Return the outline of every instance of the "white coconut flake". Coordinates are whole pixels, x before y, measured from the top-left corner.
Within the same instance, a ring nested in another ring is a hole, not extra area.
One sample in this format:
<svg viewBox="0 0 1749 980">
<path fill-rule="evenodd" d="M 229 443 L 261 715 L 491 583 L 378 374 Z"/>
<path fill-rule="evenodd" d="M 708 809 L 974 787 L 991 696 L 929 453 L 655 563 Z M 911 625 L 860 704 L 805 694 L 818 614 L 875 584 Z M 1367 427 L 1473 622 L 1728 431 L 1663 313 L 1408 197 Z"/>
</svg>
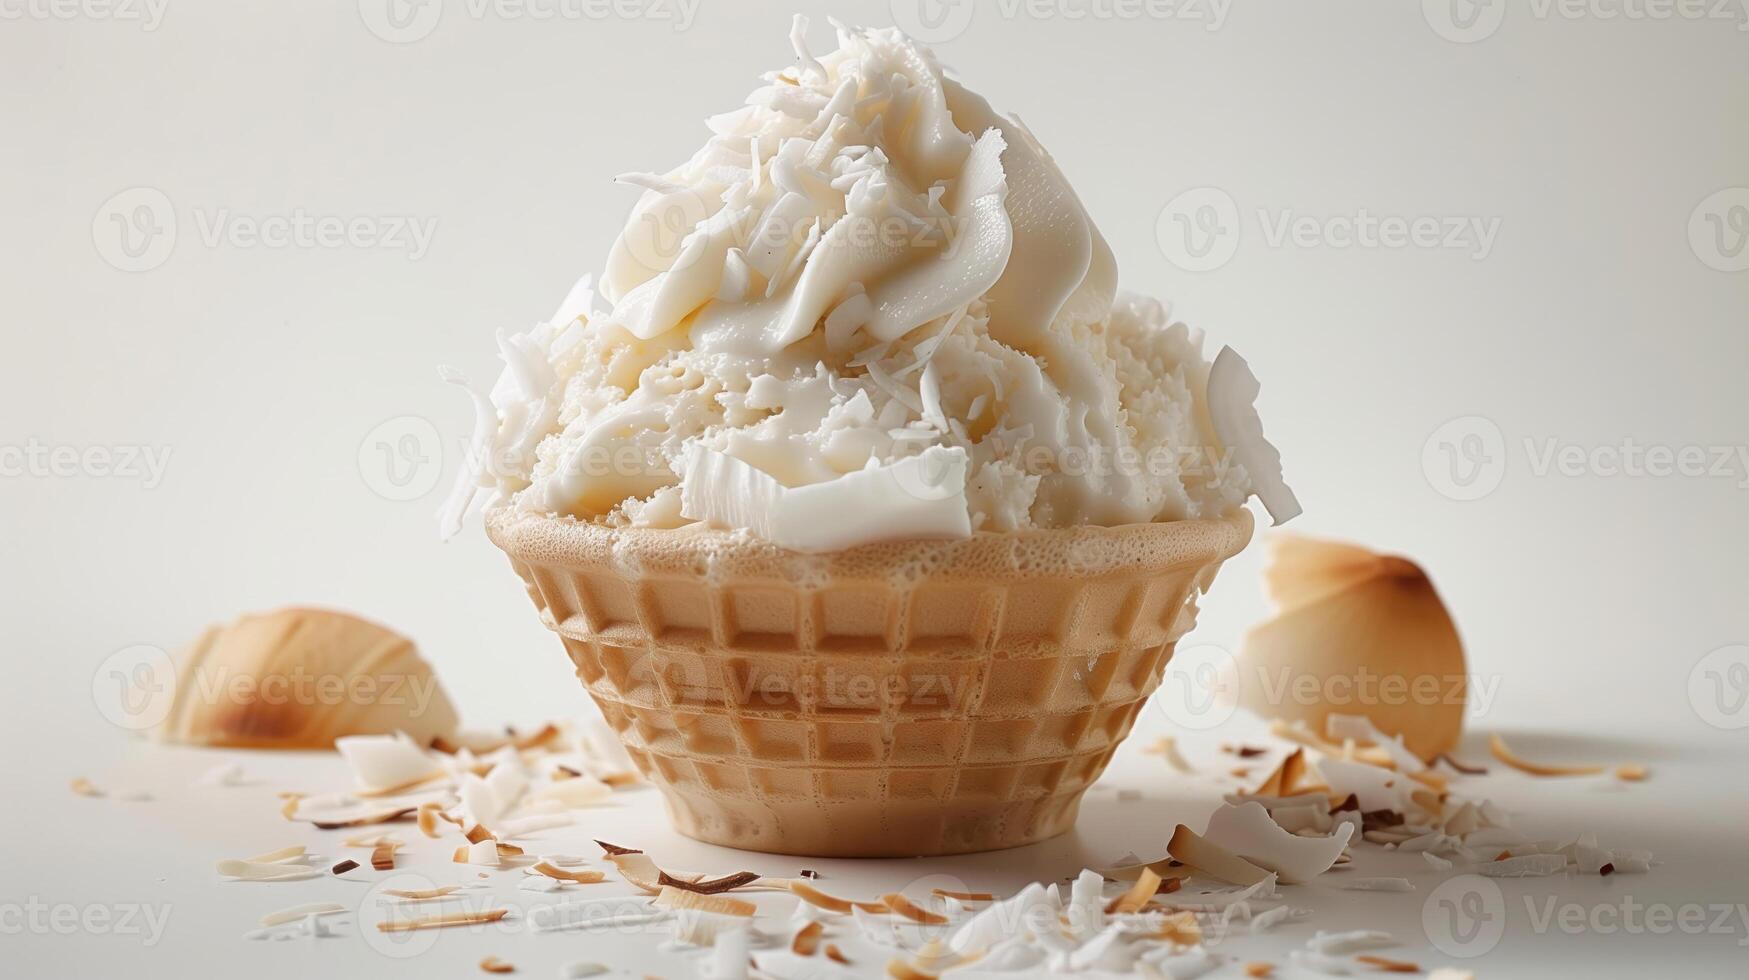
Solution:
<svg viewBox="0 0 1749 980">
<path fill-rule="evenodd" d="M 1319 930 L 1306 944 L 1308 951 L 1330 955 L 1344 955 L 1393 946 L 1396 942 L 1390 933 L 1376 930 L 1358 930 L 1336 933 Z"/>
<path fill-rule="evenodd" d="M 1343 853 L 1352 835 L 1352 827 L 1345 822 L 1328 837 L 1303 837 L 1288 832 L 1274 822 L 1261 804 L 1250 802 L 1239 806 L 1224 805 L 1211 816 L 1205 839 L 1264 869 L 1274 871 L 1287 883 L 1305 882 L 1329 869 Z"/>
<path fill-rule="evenodd" d="M 233 787 L 243 785 L 244 781 L 244 769 L 240 764 L 234 763 L 218 765 L 209 770 L 196 781 L 196 785 L 206 787 Z"/>
<path fill-rule="evenodd" d="M 1439 870 L 1449 870 L 1454 866 L 1452 862 L 1433 853 L 1429 852 L 1422 852 L 1423 859 L 1432 867 Z"/>
<path fill-rule="evenodd" d="M 382 791 L 413 785 L 425 779 L 442 775 L 442 766 L 404 734 L 344 736 L 335 740 L 335 747 L 351 768 L 356 782 L 360 788 L 369 791 Z"/>
<path fill-rule="evenodd" d="M 1405 878 L 1397 877 L 1342 877 L 1330 880 L 1333 885 L 1344 890 L 1382 892 L 1415 892 L 1413 884 Z"/>
</svg>

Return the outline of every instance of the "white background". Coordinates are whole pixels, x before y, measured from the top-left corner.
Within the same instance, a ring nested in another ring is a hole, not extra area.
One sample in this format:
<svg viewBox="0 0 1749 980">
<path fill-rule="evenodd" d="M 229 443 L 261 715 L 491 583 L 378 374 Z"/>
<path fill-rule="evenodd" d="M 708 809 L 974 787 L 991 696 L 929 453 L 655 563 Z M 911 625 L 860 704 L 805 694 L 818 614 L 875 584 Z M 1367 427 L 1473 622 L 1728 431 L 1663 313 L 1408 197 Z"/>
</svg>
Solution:
<svg viewBox="0 0 1749 980">
<path fill-rule="evenodd" d="M 1675 774 L 1637 788 L 1636 827 L 1673 838 L 1667 881 L 1719 899 L 1744 886 L 1742 729 L 1691 697 L 1691 677 L 1709 651 L 1749 642 L 1749 272 L 1739 236 L 1749 228 L 1749 12 L 1726 5 L 1731 20 L 1633 17 L 1527 3 L 1454 32 L 1443 1 L 1192 5 L 1170 19 L 1133 6 L 1066 2 L 948 9 L 940 57 L 998 107 L 1016 111 L 1054 153 L 1117 254 L 1125 286 L 1170 300 L 1177 315 L 1245 353 L 1263 382 L 1262 413 L 1307 511 L 1295 530 L 1357 540 L 1425 563 L 1455 613 L 1476 674 L 1499 690 L 1477 729 L 1543 734 L 1544 751 L 1610 759 L 1630 755 Z M 46 845 L 67 846 L 65 779 L 115 763 L 125 743 L 92 706 L 91 675 L 111 652 L 140 643 L 176 648 L 209 622 L 292 602 L 362 611 L 415 637 L 476 727 L 579 713 L 584 698 L 503 560 L 475 529 L 445 546 L 432 519 L 471 419 L 465 399 L 436 378 L 440 362 L 494 376 L 492 331 L 544 318 L 578 275 L 598 267 L 635 194 L 609 178 L 678 164 L 704 139 L 703 117 L 736 105 L 760 72 L 789 62 L 786 5 L 704 0 L 683 30 L 672 2 L 665 18 L 532 17 L 525 8 L 444 3 L 441 18 L 396 34 L 372 1 L 249 5 L 171 0 L 163 8 L 0 0 L 0 261 L 6 321 L 0 364 L 0 520 L 2 727 L 24 774 L 5 853 L 4 890 L 53 890 Z M 1473 220 L 1497 230 L 1490 249 L 1272 244 L 1281 217 L 1355 216 Z M 1231 200 L 1238 220 L 1231 258 L 1213 271 L 1186 271 L 1161 245 L 1162 210 L 1174 201 Z M 422 254 L 409 243 L 258 245 L 240 235 L 298 214 L 358 222 L 368 233 L 404 217 L 435 231 Z M 1257 547 L 1229 564 L 1205 605 L 1196 641 L 1230 648 L 1264 612 Z M 161 478 L 16 469 L 29 447 L 147 447 L 170 458 Z M 1615 476 L 1598 454 L 1629 444 L 1730 453 L 1727 475 Z M 115 230 L 140 202 L 157 202 L 161 251 L 130 260 Z M 1478 483 L 1453 484 L 1443 442 L 1494 436 Z M 875 26 L 917 13 L 902 1 L 808 5 Z M 376 443 L 412 434 L 419 468 L 386 470 Z M 1537 467 L 1551 445 L 1592 454 L 1575 475 Z M 1707 661 L 1749 671 L 1749 649 Z M 1637 947 L 1615 936 L 1604 965 Z M 390 500 L 409 471 L 416 500 Z"/>
</svg>

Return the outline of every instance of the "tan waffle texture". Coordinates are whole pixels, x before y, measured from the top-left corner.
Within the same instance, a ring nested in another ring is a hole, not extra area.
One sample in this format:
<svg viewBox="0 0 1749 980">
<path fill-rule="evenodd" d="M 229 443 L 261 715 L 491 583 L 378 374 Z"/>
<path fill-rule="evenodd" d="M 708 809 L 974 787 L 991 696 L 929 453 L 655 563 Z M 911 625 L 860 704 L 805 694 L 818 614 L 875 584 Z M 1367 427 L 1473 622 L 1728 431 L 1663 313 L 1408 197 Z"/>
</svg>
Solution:
<svg viewBox="0 0 1749 980">
<path fill-rule="evenodd" d="M 992 850 L 1040 841 L 1072 827 L 1082 793 L 1098 778 L 1161 677 L 1174 642 L 1193 625 L 1195 601 L 1223 560 L 1244 548 L 1253 528 L 1247 511 L 1223 520 L 980 535 L 964 540 L 870 545 L 828 555 L 801 555 L 738 535 L 701 529 L 625 530 L 501 510 L 489 518 L 490 537 L 510 556 L 549 628 L 559 634 L 585 686 L 643 774 L 660 788 L 677 829 L 700 840 L 752 850 L 821 856 L 911 856 Z"/>
</svg>

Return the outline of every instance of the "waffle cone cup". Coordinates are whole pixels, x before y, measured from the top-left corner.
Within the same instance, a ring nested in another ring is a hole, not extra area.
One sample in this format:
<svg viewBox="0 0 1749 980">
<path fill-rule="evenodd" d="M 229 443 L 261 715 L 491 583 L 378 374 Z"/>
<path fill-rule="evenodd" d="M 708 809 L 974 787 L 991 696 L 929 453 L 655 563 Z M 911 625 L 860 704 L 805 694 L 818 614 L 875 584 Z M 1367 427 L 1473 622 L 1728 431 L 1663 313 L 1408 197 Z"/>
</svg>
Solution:
<svg viewBox="0 0 1749 980">
<path fill-rule="evenodd" d="M 1252 534 L 1248 511 L 1227 519 L 976 535 L 964 540 L 881 543 L 823 555 L 803 555 L 739 535 L 705 529 L 619 529 L 505 509 L 489 516 L 489 536 L 510 558 L 547 626 L 559 635 L 584 685 L 644 776 L 660 788 L 676 829 L 697 840 L 757 851 L 818 856 L 898 857 L 986 851 L 1038 842 L 1072 827 L 1083 792 L 1097 780 L 1160 678 L 1175 643 L 1194 623 L 1196 597 Z"/>
</svg>

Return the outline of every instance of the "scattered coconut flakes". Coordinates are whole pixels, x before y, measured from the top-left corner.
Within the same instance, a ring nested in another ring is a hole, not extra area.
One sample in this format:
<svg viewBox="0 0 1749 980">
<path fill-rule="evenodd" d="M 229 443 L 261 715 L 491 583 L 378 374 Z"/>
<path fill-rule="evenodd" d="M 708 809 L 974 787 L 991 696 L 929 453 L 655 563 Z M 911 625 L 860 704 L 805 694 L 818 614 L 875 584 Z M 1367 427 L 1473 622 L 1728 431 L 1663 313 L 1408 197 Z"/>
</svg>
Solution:
<svg viewBox="0 0 1749 980">
<path fill-rule="evenodd" d="M 1354 965 L 1351 961 L 1307 950 L 1294 950 L 1289 953 L 1289 960 L 1296 965 L 1311 971 L 1327 975 L 1345 976 L 1352 974 Z"/>
<path fill-rule="evenodd" d="M 1390 933 L 1376 930 L 1358 930 L 1336 933 L 1319 930 L 1306 944 L 1306 948 L 1313 952 L 1329 955 L 1340 955 L 1395 945 L 1396 941 Z"/>
<path fill-rule="evenodd" d="M 398 844 L 390 840 L 383 840 L 377 844 L 373 851 L 370 859 L 373 869 L 377 871 L 388 871 L 394 869 Z"/>
<path fill-rule="evenodd" d="M 489 956 L 480 961 L 479 968 L 485 972 L 495 974 L 507 974 L 515 972 L 514 965 L 501 960 L 494 956 Z"/>
<path fill-rule="evenodd" d="M 986 892 L 960 892 L 938 888 L 932 889 L 931 894 L 939 897 L 952 899 L 964 902 L 987 902 L 995 900 L 995 894 Z"/>
<path fill-rule="evenodd" d="M 83 777 L 71 779 L 70 786 L 71 791 L 77 795 L 92 798 L 100 798 L 106 795 L 89 780 Z"/>
<path fill-rule="evenodd" d="M 1250 931 L 1254 934 L 1265 931 L 1295 916 L 1295 909 L 1284 905 L 1263 911 L 1253 916 L 1250 921 Z"/>
<path fill-rule="evenodd" d="M 351 768 L 361 794 L 385 794 L 410 788 L 444 775 L 441 767 L 413 740 L 401 734 L 391 735 L 363 735 L 345 736 L 335 739 L 334 746 Z"/>
<path fill-rule="evenodd" d="M 1625 781 L 1643 781 L 1649 777 L 1649 770 L 1645 766 L 1637 764 L 1625 764 L 1617 767 L 1614 773 L 1616 778 Z"/>
<path fill-rule="evenodd" d="M 884 913 L 888 910 L 885 905 L 880 903 L 859 902 L 841 899 L 831 896 L 799 881 L 789 883 L 789 889 L 805 903 L 839 914 L 850 914 L 855 907 L 871 913 Z"/>
<path fill-rule="evenodd" d="M 1531 854 L 1478 863 L 1475 868 L 1476 872 L 1486 877 L 1497 878 L 1520 877 L 1544 877 L 1562 873 L 1567 870 L 1568 860 L 1566 856 L 1558 854 Z"/>
<path fill-rule="evenodd" d="M 1252 885 L 1271 877 L 1269 872 L 1192 832 L 1186 825 L 1178 824 L 1168 845 L 1168 853 L 1179 862 L 1222 880 L 1239 885 Z"/>
<path fill-rule="evenodd" d="M 284 802 L 280 810 L 281 815 L 287 820 L 294 820 L 302 800 L 306 797 L 302 794 L 293 792 L 283 792 L 278 795 Z"/>
<path fill-rule="evenodd" d="M 1447 753 L 1442 753 L 1435 757 L 1435 763 L 1442 763 L 1460 774 L 1473 776 L 1486 775 L 1489 770 L 1485 767 L 1462 763 Z"/>
<path fill-rule="evenodd" d="M 604 964 L 593 962 L 574 962 L 561 967 L 561 974 L 562 980 L 583 980 L 609 972 L 611 968 Z"/>
<path fill-rule="evenodd" d="M 376 928 L 382 932 L 403 932 L 468 925 L 484 924 L 499 921 L 509 913 L 509 908 L 491 910 L 442 914 L 423 918 L 399 920 L 385 920 L 376 924 Z"/>
<path fill-rule="evenodd" d="M 1208 842 L 1265 871 L 1274 871 L 1287 883 L 1305 882 L 1329 869 L 1341 855 L 1352 836 L 1352 827 L 1346 823 L 1334 828 L 1334 833 L 1326 837 L 1303 837 L 1288 832 L 1275 823 L 1263 806 L 1253 801 L 1240 806 L 1224 805 L 1211 816 L 1204 838 Z"/>
<path fill-rule="evenodd" d="M 1343 890 L 1383 892 L 1415 892 L 1413 884 L 1403 877 L 1341 877 L 1332 881 Z"/>
<path fill-rule="evenodd" d="M 1605 767 L 1600 765 L 1560 765 L 1536 763 L 1524 759 L 1516 755 L 1499 734 L 1494 733 L 1490 735 L 1490 751 L 1497 760 L 1510 767 L 1531 775 L 1550 777 L 1565 776 L 1594 775 L 1605 771 Z"/>
<path fill-rule="evenodd" d="M 586 775 L 579 776 L 550 783 L 537 794 L 538 799 L 554 801 L 569 809 L 577 809 L 600 805 L 612 797 L 614 788 L 605 782 Z"/>
<path fill-rule="evenodd" d="M 441 898 L 452 894 L 460 890 L 460 886 L 452 885 L 420 890 L 385 889 L 383 894 L 393 897 L 417 901 Z"/>
<path fill-rule="evenodd" d="M 234 787 L 244 784 L 244 771 L 242 765 L 235 763 L 229 763 L 216 766 L 209 770 L 196 780 L 195 785 L 209 787 Z"/>
<path fill-rule="evenodd" d="M 1256 980 L 1263 980 L 1272 976 L 1274 969 L 1274 965 L 1270 963 L 1257 961 L 1251 961 L 1244 965 L 1245 975 Z"/>
<path fill-rule="evenodd" d="M 490 839 L 458 847 L 452 857 L 453 863 L 475 865 L 489 867 L 502 867 L 502 859 L 498 842 Z"/>
<path fill-rule="evenodd" d="M 337 863 L 330 869 L 330 873 L 337 876 L 342 875 L 360 867 L 359 861 L 348 858 Z"/>
<path fill-rule="evenodd" d="M 416 816 L 417 825 L 422 834 L 429 838 L 438 838 L 440 833 L 437 827 L 437 812 L 442 808 L 439 804 L 432 802 L 421 805 L 418 809 Z"/>
<path fill-rule="evenodd" d="M 1424 851 L 1422 854 L 1423 859 L 1432 867 L 1439 870 L 1450 870 L 1454 863 L 1429 851 Z"/>
<path fill-rule="evenodd" d="M 1149 903 L 1157 892 L 1163 879 L 1151 869 L 1144 868 L 1131 888 L 1108 903 L 1103 911 L 1107 914 L 1128 914 L 1137 912 Z"/>
<path fill-rule="evenodd" d="M 1429 974 L 1427 980 L 1476 980 L 1475 974 L 1470 971 L 1453 968 L 1437 968 Z"/>
<path fill-rule="evenodd" d="M 605 880 L 604 872 L 592 870 L 576 871 L 563 869 L 545 861 L 541 861 L 533 866 L 530 870 L 546 877 L 558 880 L 586 884 L 598 883 Z"/>
<path fill-rule="evenodd" d="M 1356 961 L 1376 968 L 1385 972 L 1398 973 L 1420 973 L 1419 965 L 1411 962 L 1401 961 L 1373 955 L 1359 955 L 1355 957 Z"/>
<path fill-rule="evenodd" d="M 850 966 L 851 962 L 839 948 L 836 944 L 827 944 L 824 951 L 826 957 L 830 960 L 837 963 Z"/>
<path fill-rule="evenodd" d="M 712 895 L 683 890 L 672 886 L 663 886 L 653 903 L 654 907 L 675 911 L 687 909 L 746 917 L 756 915 L 757 908 L 753 903 L 720 895 Z"/>
<path fill-rule="evenodd" d="M 413 816 L 417 811 L 417 807 L 402 807 L 404 808 L 386 809 L 347 819 L 325 821 L 312 819 L 313 827 L 323 830 L 345 829 L 398 821 Z"/>
<path fill-rule="evenodd" d="M 216 863 L 216 870 L 222 876 L 245 881 L 288 881 L 305 879 L 321 874 L 319 870 L 305 865 L 232 860 L 222 860 Z"/>
<path fill-rule="evenodd" d="M 805 923 L 793 936 L 790 945 L 791 951 L 802 956 L 813 956 L 818 951 L 823 931 L 823 925 L 817 921 Z"/>
<path fill-rule="evenodd" d="M 891 913 L 923 925 L 938 925 L 947 924 L 949 920 L 944 916 L 923 909 L 900 893 L 890 893 L 880 896 L 880 901 Z"/>
<path fill-rule="evenodd" d="M 259 920 L 262 927 L 272 927 L 316 916 L 346 913 L 352 911 L 345 906 L 334 903 L 312 903 L 292 907 L 265 915 Z"/>
<path fill-rule="evenodd" d="M 1168 736 L 1161 736 L 1150 746 L 1143 749 L 1145 753 L 1162 755 L 1171 767 L 1180 772 L 1189 774 L 1194 771 L 1180 752 L 1175 739 Z"/>
<path fill-rule="evenodd" d="M 1426 768 L 1425 763 L 1405 746 L 1400 735 L 1393 737 L 1380 730 L 1366 715 L 1333 714 L 1326 717 L 1326 736 L 1333 739 L 1366 741 L 1380 749 L 1389 757 L 1392 767 L 1406 774 L 1420 772 Z"/>
<path fill-rule="evenodd" d="M 663 871 L 658 874 L 658 884 L 664 887 L 672 887 L 701 894 L 717 894 L 741 888 L 758 882 L 761 878 L 757 873 L 744 871 L 722 876 L 714 879 L 684 880 Z"/>
</svg>

